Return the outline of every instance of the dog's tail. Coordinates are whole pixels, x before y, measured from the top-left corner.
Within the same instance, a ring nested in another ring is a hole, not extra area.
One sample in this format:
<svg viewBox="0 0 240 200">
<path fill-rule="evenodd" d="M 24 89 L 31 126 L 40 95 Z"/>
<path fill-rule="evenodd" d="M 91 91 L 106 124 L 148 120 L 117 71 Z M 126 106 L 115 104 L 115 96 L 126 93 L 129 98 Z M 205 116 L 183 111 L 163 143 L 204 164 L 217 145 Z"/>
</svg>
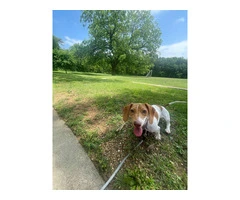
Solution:
<svg viewBox="0 0 240 200">
<path fill-rule="evenodd" d="M 173 101 L 175 102 L 171 102 L 163 106 L 166 107 L 173 104 L 178 103 L 188 103 L 185 101 Z"/>
</svg>

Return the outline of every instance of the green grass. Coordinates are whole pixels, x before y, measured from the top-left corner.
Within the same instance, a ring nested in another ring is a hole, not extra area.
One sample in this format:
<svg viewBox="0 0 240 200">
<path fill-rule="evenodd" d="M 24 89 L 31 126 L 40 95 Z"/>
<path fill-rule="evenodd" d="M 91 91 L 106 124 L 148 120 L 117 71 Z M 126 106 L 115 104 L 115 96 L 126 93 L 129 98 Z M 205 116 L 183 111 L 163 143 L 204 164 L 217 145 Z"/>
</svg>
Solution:
<svg viewBox="0 0 240 200">
<path fill-rule="evenodd" d="M 149 78 L 136 76 L 134 77 L 119 77 L 119 79 L 126 80 L 132 80 L 132 82 L 142 83 L 151 84 L 167 86 L 183 88 L 187 88 L 187 80 L 185 79 L 169 78 L 165 78 L 153 77 Z"/>
<path fill-rule="evenodd" d="M 85 73 L 77 73 L 77 72 L 65 74 L 64 72 L 53 72 L 53 106 L 78 138 L 99 171 L 103 178 L 107 181 L 120 162 L 138 143 L 140 139 L 133 136 L 131 123 L 124 127 L 121 132 L 115 132 L 122 122 L 122 108 L 127 104 L 134 102 L 140 102 L 152 104 L 159 104 L 163 105 L 173 101 L 187 101 L 187 91 L 142 84 L 134 84 L 133 82 L 170 86 L 183 88 L 187 88 L 187 79 L 157 78 L 153 77 L 149 78 L 134 76 L 113 76 L 105 74 Z M 152 136 L 147 137 L 144 142 L 131 157 L 127 159 L 122 168 L 113 180 L 109 187 L 111 189 L 161 189 L 166 190 L 183 189 L 187 189 L 187 104 L 175 104 L 168 107 L 171 117 L 171 127 L 172 133 L 169 135 L 164 132 L 165 126 L 164 121 L 160 121 L 162 139 L 160 142 L 155 140 Z"/>
</svg>

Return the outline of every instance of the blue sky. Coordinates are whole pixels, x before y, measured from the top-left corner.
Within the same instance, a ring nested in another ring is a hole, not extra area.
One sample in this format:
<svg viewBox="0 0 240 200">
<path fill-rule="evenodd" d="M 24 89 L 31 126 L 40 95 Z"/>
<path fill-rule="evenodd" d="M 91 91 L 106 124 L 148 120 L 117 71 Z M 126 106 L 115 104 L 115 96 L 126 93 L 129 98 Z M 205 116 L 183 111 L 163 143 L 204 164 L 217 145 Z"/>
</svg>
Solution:
<svg viewBox="0 0 240 200">
<path fill-rule="evenodd" d="M 163 42 L 162 43 L 160 48 L 158 51 L 162 57 L 182 57 L 187 58 L 187 21 L 188 23 L 187 14 L 187 10 L 152 10 L 151 12 L 154 17 L 159 24 L 162 33 L 161 38 Z M 77 10 L 53 10 L 53 35 L 54 35 L 62 39 L 64 42 L 63 48 L 68 48 L 75 43 L 79 43 L 84 40 L 88 38 L 88 32 L 87 27 L 83 27 L 83 26 L 80 22 L 81 11 Z"/>
</svg>

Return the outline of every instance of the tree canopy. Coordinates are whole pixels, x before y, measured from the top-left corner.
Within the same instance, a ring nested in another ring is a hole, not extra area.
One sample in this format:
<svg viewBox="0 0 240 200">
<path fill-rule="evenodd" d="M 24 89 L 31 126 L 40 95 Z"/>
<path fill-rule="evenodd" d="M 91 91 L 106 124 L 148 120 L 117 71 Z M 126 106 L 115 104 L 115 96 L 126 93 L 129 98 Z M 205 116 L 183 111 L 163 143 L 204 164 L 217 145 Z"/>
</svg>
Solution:
<svg viewBox="0 0 240 200">
<path fill-rule="evenodd" d="M 90 33 L 89 48 L 89 52 L 92 58 L 92 61 L 99 62 L 103 61 L 111 67 L 111 73 L 114 75 L 118 73 L 139 74 L 145 74 L 153 65 L 153 58 L 157 50 L 160 46 L 161 42 L 160 38 L 161 34 L 160 28 L 149 11 L 137 11 L 115 10 L 117 11 L 109 10 L 103 10 L 99 11 L 83 11 L 80 21 L 87 25 Z"/>
<path fill-rule="evenodd" d="M 63 69 L 67 73 L 68 69 L 69 70 L 71 71 L 76 69 L 76 66 L 75 61 L 73 55 L 69 52 L 71 51 L 61 49 L 60 44 L 63 44 L 63 41 L 59 38 L 53 35 L 53 44 L 52 48 L 53 48 L 52 56 L 53 66 L 53 70 Z"/>
<path fill-rule="evenodd" d="M 53 35 L 53 49 L 61 49 L 60 45 L 64 44 L 63 43 L 63 41 L 59 38 Z"/>
<path fill-rule="evenodd" d="M 152 76 L 163 77 L 182 78 L 187 78 L 187 59 L 185 59 L 181 57 L 177 57 L 167 58 L 161 57 L 155 60 L 153 71 L 152 74 Z"/>
</svg>

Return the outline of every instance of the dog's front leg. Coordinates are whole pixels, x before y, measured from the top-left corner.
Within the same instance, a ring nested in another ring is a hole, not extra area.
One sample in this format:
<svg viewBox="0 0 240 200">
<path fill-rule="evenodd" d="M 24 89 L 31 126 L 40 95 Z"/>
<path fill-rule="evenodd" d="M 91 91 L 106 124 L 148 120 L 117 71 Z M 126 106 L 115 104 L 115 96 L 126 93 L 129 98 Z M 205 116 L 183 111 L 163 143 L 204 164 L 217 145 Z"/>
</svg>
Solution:
<svg viewBox="0 0 240 200">
<path fill-rule="evenodd" d="M 161 140 L 160 129 L 160 127 L 157 128 L 159 129 L 155 132 L 154 133 L 155 139 L 157 140 Z"/>
</svg>

